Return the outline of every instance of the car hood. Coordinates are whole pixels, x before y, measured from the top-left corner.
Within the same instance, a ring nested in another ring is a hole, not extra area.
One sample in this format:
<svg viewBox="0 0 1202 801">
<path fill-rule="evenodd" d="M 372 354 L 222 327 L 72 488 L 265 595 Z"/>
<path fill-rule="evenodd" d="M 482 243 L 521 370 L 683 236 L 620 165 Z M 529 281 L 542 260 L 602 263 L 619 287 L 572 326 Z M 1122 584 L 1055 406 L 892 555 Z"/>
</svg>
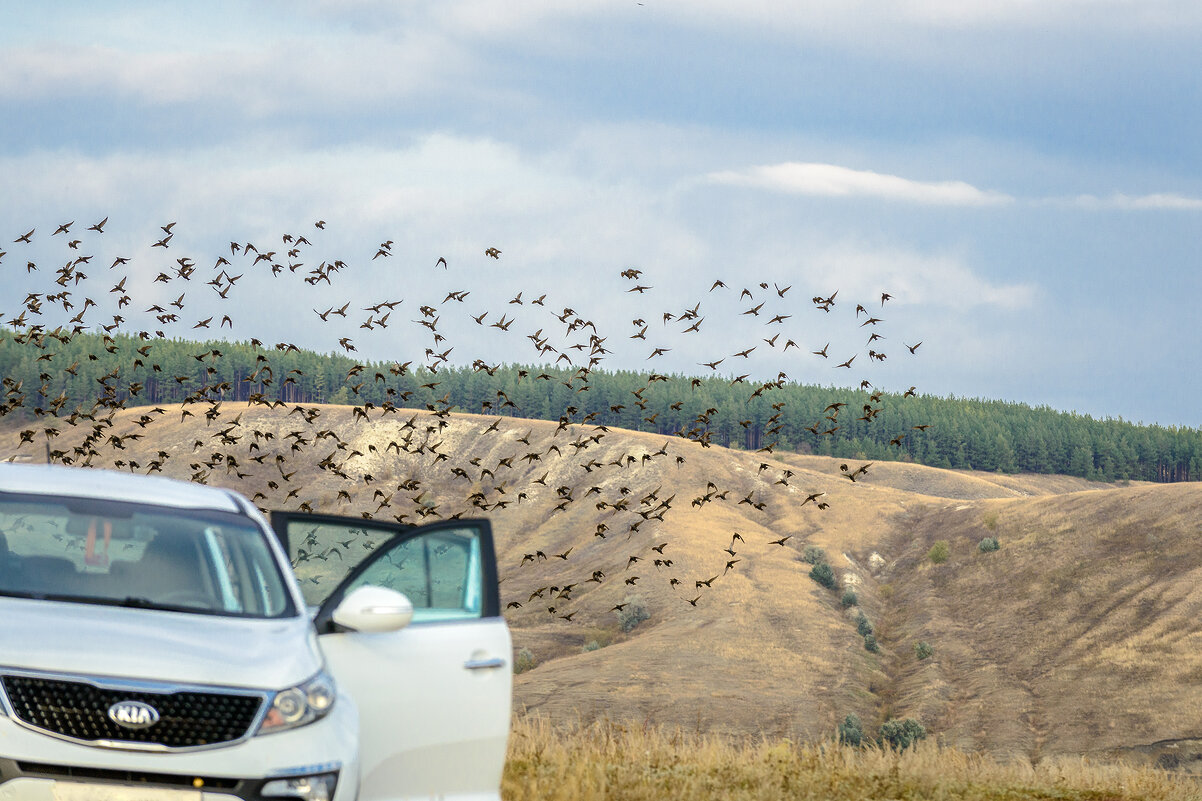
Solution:
<svg viewBox="0 0 1202 801">
<path fill-rule="evenodd" d="M 274 690 L 295 685 L 313 676 L 323 664 L 312 623 L 306 616 L 277 619 L 253 619 L 79 603 L 0 597 L 0 672 L 6 668 L 82 675 Z"/>
</svg>

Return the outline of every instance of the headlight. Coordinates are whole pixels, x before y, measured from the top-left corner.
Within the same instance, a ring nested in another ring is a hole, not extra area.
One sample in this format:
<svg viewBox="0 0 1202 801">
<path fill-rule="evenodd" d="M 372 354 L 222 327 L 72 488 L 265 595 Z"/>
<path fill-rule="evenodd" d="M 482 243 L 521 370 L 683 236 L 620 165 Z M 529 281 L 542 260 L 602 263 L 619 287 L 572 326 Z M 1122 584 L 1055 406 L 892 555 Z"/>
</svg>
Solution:
<svg viewBox="0 0 1202 801">
<path fill-rule="evenodd" d="M 332 677 L 323 671 L 310 680 L 300 685 L 277 692 L 271 700 L 271 705 L 259 729 L 259 734 L 285 730 L 309 724 L 325 716 L 332 706 L 336 697 L 336 690 Z"/>
</svg>

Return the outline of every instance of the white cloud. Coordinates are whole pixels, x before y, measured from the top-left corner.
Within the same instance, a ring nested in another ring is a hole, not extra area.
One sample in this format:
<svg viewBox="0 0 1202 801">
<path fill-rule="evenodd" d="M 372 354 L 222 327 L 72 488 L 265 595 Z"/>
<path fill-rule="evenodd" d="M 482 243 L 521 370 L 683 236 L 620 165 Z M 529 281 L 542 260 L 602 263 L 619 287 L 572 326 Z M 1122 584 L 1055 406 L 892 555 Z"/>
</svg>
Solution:
<svg viewBox="0 0 1202 801">
<path fill-rule="evenodd" d="M 785 162 L 776 164 L 755 166 L 748 169 L 711 172 L 703 178 L 710 183 L 748 187 L 791 194 L 840 198 L 870 198 L 925 205 L 964 206 L 998 206 L 1017 202 L 1035 205 L 1056 205 L 1098 210 L 1202 210 L 1202 198 L 1170 192 L 1135 195 L 1119 192 L 1104 196 L 1085 194 L 1075 196 L 1025 199 L 994 191 L 980 189 L 962 181 L 920 181 L 889 174 L 853 169 L 833 164 Z"/>
<path fill-rule="evenodd" d="M 808 273 L 816 279 L 823 277 L 829 283 L 835 275 L 843 296 L 850 298 L 873 297 L 886 290 L 893 296 L 892 306 L 916 306 L 953 309 L 962 312 L 981 307 L 991 307 L 1003 310 L 1018 310 L 1032 306 L 1038 295 L 1038 287 L 1025 283 L 1002 283 L 994 282 L 974 271 L 963 257 L 948 253 L 924 253 L 902 248 L 883 248 L 869 249 L 857 244 L 832 244 L 817 251 L 808 261 Z"/>
<path fill-rule="evenodd" d="M 1133 27 L 1155 29 L 1202 23 L 1202 8 L 1190 0 L 942 0 L 910 0 L 884 4 L 870 0 L 815 0 L 802 4 L 782 4 L 773 0 L 746 0 L 735 5 L 724 0 L 657 0 L 652 4 L 617 7 L 607 0 L 544 0 L 501 5 L 487 0 L 442 0 L 436 3 L 391 3 L 380 0 L 318 0 L 313 7 L 320 13 L 344 19 L 348 10 L 410 24 L 427 24 L 492 37 L 565 20 L 602 16 L 612 19 L 617 13 L 644 23 L 659 23 L 666 19 L 691 26 L 728 29 L 732 25 L 761 28 L 784 34 L 840 35 L 854 41 L 855 33 L 894 31 L 893 37 L 903 40 L 907 31 L 917 29 L 1066 26 L 1078 31 L 1085 25 L 1129 31 Z"/>
<path fill-rule="evenodd" d="M 97 46 L 43 45 L 0 49 L 0 96 L 19 98 L 68 97 L 76 95 L 131 97 L 146 103 L 168 106 L 206 105 L 215 109 L 238 105 L 253 115 L 267 115 L 290 110 L 344 108 L 350 105 L 375 105 L 447 85 L 470 64 L 470 55 L 439 38 L 396 41 L 381 36 L 363 35 L 351 38 L 273 40 L 258 46 L 213 44 L 210 48 L 142 51 Z"/>
<path fill-rule="evenodd" d="M 1089 209 L 1152 210 L 1202 210 L 1202 199 L 1174 193 L 1156 193 L 1144 195 L 1129 195 L 1122 193 L 1114 193 L 1108 196 L 1102 197 L 1087 194 L 1074 197 L 1070 202 L 1071 205 Z"/>
<path fill-rule="evenodd" d="M 856 170 L 832 164 L 787 162 L 781 164 L 757 166 L 738 171 L 713 172 L 706 178 L 716 183 L 747 186 L 789 193 L 830 197 L 870 197 L 931 205 L 977 206 L 1003 204 L 1014 200 L 1006 194 L 982 190 L 962 181 L 927 182 L 864 170 Z"/>
<path fill-rule="evenodd" d="M 525 43 L 535 50 L 595 47 L 579 40 L 579 28 L 600 21 L 672 29 L 744 30 L 756 35 L 817 40 L 855 50 L 870 50 L 888 44 L 924 61 L 945 51 L 963 62 L 965 53 L 942 39 L 934 49 L 924 34 L 941 35 L 947 27 L 990 36 L 999 28 L 1038 30 L 1064 26 L 1078 35 L 1094 27 L 1122 32 L 1185 30 L 1202 25 L 1202 5 L 1184 0 L 918 0 L 888 4 L 859 0 L 824 0 L 783 6 L 774 0 L 749 0 L 736 4 L 715 0 L 667 0 L 617 7 L 607 0 L 550 0 L 504 4 L 480 0 L 393 3 L 380 0 L 314 0 L 289 8 L 286 21 L 271 11 L 216 9 L 183 25 L 166 13 L 163 17 L 118 8 L 73 13 L 68 25 L 32 23 L 0 49 L 0 92 L 36 97 L 66 86 L 135 88 L 142 95 L 180 100 L 259 85 L 292 98 L 312 96 L 312 87 L 335 87 L 355 97 L 369 90 L 376 96 L 423 85 L 429 76 L 470 71 L 481 42 Z"/>
</svg>

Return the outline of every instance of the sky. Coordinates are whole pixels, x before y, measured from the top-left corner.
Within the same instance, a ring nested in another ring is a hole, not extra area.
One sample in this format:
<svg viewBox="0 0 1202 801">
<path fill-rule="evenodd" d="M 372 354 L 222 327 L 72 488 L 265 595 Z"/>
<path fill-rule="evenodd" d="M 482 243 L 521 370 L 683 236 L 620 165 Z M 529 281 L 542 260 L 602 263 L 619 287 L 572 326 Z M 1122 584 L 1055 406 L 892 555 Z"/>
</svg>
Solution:
<svg viewBox="0 0 1202 801">
<path fill-rule="evenodd" d="M 362 358 L 391 359 L 415 347 L 419 306 L 471 286 L 461 310 L 438 306 L 454 362 L 534 359 L 530 344 L 465 318 L 511 311 L 528 331 L 541 326 L 540 310 L 506 301 L 546 293 L 545 307 L 585 309 L 609 335 L 606 368 L 711 374 L 701 363 L 726 358 L 715 374 L 751 373 L 823 385 L 856 385 L 868 357 L 857 303 L 884 319 L 874 386 L 946 396 L 1001 400 L 1139 423 L 1199 427 L 1199 249 L 1202 227 L 1202 4 L 1172 0 L 921 0 L 888 3 L 824 0 L 799 4 L 678 0 L 540 2 L 305 0 L 207 4 L 115 3 L 6 4 L 0 58 L 0 315 L 12 316 L 25 293 L 57 288 L 21 263 L 54 264 L 65 250 L 50 231 L 77 218 L 75 232 L 107 215 L 103 253 L 130 256 L 130 284 L 162 304 L 177 288 L 152 282 L 166 253 L 149 248 L 166 222 L 177 220 L 175 250 L 209 263 L 233 241 L 279 244 L 281 232 L 302 233 L 356 265 L 333 286 L 267 280 L 258 264 L 222 311 L 239 322 L 220 336 L 280 338 L 323 351 L 338 347 L 314 316 L 328 306 L 403 298 L 397 327 L 363 332 L 346 320 Z M 663 310 L 678 316 L 698 301 L 709 316 L 708 339 L 690 338 L 659 318 Z M 782 354 L 780 340 L 737 363 L 733 354 L 779 330 L 799 347 Z M 812 354 L 830 340 L 832 357 L 862 353 L 855 373 Z M 744 310 L 766 299 L 765 310 L 792 318 L 772 328 Z M 630 340 L 634 318 L 650 322 L 650 339 Z M 651 289 L 633 295 L 627 268 Z M 811 303 L 839 292 L 830 313 Z M 672 349 L 650 362 L 645 354 L 657 343 Z M 12 241 L 33 227 L 40 231 L 29 245 Z M 370 258 L 388 239 L 395 243 L 385 259 Z"/>
</svg>

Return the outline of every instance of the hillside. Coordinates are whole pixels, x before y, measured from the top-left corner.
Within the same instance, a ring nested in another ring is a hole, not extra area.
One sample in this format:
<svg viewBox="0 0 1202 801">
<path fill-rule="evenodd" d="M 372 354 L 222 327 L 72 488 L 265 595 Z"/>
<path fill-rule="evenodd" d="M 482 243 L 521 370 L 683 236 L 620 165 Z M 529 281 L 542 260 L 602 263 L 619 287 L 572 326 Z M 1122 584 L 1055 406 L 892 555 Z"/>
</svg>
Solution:
<svg viewBox="0 0 1202 801">
<path fill-rule="evenodd" d="M 236 488 L 266 507 L 294 508 L 306 500 L 316 510 L 417 520 L 455 514 L 488 515 L 498 535 L 503 594 L 517 649 L 528 649 L 539 664 L 516 678 L 516 705 L 555 718 L 643 720 L 700 731 L 763 732 L 806 740 L 828 737 L 848 712 L 875 724 L 890 715 L 918 717 L 947 744 L 1033 759 L 1064 753 L 1107 753 L 1202 735 L 1197 712 L 1202 703 L 1200 555 L 1192 542 L 1202 507 L 1202 486 L 1191 483 L 1117 486 L 1064 477 L 957 472 L 903 463 L 875 462 L 853 483 L 830 457 L 738 452 L 654 434 L 473 415 L 428 413 L 357 416 L 347 407 L 232 408 L 181 418 L 181 406 L 170 406 L 146 424 L 144 408 L 120 412 L 94 445 L 97 466 L 161 465 L 162 473 Z M 841 590 L 826 590 L 810 578 L 805 547 L 823 548 L 840 582 L 856 588 L 859 607 L 841 608 Z M 20 445 L 19 425 L 0 427 L 0 459 L 40 457 L 41 443 Z M 637 594 L 651 617 L 627 634 L 620 631 L 612 607 Z M 53 437 L 54 447 L 70 452 L 92 429 L 83 421 Z M 861 608 L 873 625 L 881 652 L 869 654 L 853 620 Z M 950 559 L 933 565 L 927 553 L 938 539 L 950 543 Z M 986 536 L 997 536 L 1001 550 L 982 554 L 976 545 Z M 933 647 L 932 657 L 919 661 L 913 647 L 920 639 Z M 1173 744 L 1143 749 L 1154 758 Z M 1175 749 L 1183 758 L 1194 752 L 1189 742 Z"/>
</svg>

